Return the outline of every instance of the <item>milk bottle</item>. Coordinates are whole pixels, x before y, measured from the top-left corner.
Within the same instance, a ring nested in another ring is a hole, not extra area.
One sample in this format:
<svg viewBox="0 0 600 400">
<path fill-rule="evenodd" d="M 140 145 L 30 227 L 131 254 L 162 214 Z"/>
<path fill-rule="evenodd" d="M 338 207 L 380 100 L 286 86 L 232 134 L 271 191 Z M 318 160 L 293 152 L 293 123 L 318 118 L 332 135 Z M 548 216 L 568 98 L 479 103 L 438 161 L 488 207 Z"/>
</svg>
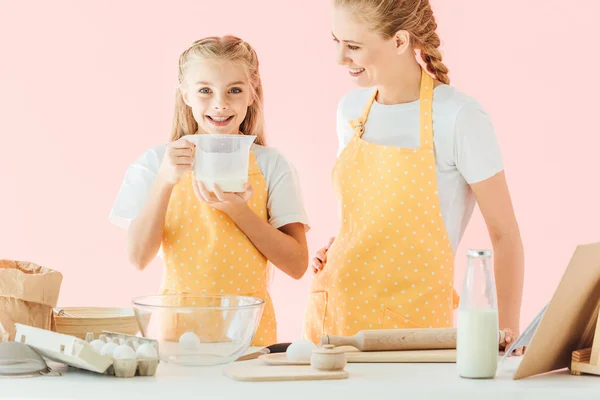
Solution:
<svg viewBox="0 0 600 400">
<path fill-rule="evenodd" d="M 468 263 L 462 289 L 458 312 L 457 331 L 457 367 L 459 376 L 466 378 L 490 379 L 495 377 L 497 370 L 499 346 L 499 329 L 496 288 L 491 258 L 491 252 L 487 250 L 469 250 L 467 256 Z"/>
</svg>

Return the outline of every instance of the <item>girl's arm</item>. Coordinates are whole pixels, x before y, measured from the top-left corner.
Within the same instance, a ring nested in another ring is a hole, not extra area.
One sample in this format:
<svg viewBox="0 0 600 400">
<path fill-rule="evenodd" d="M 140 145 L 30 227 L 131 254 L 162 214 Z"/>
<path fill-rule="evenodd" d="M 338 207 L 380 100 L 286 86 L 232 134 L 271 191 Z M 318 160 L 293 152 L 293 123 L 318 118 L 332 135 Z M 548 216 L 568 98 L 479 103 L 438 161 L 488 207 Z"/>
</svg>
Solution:
<svg viewBox="0 0 600 400">
<path fill-rule="evenodd" d="M 524 274 L 524 251 L 518 224 L 516 220 L 504 172 L 500 172 L 488 179 L 471 185 L 478 204 L 486 223 L 492 244 L 494 253 L 495 277 L 497 284 L 499 315 L 500 329 L 510 328 L 515 335 L 519 334 L 520 315 Z"/>
<path fill-rule="evenodd" d="M 230 193 L 222 193 L 217 187 L 214 194 L 209 192 L 205 186 L 194 180 L 194 189 L 199 199 L 228 214 L 231 218 L 253 243 L 256 247 L 271 263 L 294 279 L 300 279 L 306 272 L 308 265 L 308 249 L 304 224 L 300 223 L 294 223 L 288 224 L 278 229 L 262 219 L 248 206 L 247 201 L 251 198 L 253 193 L 249 184 L 245 193 L 238 194 Z"/>
<path fill-rule="evenodd" d="M 242 207 L 229 215 L 232 219 L 267 259 L 278 268 L 294 279 L 298 279 L 302 278 L 306 271 L 308 266 L 308 251 L 304 224 L 300 223 L 294 223 L 286 225 L 278 229 L 275 228 L 266 221 L 260 218 L 248 205 Z"/>
<path fill-rule="evenodd" d="M 129 261 L 139 270 L 143 270 L 155 257 L 161 245 L 165 214 L 167 209 L 174 184 L 170 183 L 158 175 L 151 188 L 148 199 L 140 213 L 132 222 L 128 230 L 127 241 L 127 245 Z"/>
<path fill-rule="evenodd" d="M 184 173 L 192 170 L 194 149 L 194 144 L 182 138 L 168 145 L 162 162 L 144 206 L 140 213 L 132 222 L 128 230 L 127 244 L 129 261 L 138 269 L 143 270 L 155 257 L 161 245 L 164 221 L 172 190 Z"/>
</svg>

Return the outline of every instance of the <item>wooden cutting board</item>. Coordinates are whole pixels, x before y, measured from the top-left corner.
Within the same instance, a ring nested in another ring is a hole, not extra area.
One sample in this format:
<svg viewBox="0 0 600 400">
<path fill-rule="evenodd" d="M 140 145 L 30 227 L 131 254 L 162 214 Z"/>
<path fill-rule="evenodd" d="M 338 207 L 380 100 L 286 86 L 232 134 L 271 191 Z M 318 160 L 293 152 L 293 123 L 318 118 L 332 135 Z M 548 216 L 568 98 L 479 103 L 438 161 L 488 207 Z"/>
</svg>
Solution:
<svg viewBox="0 0 600 400">
<path fill-rule="evenodd" d="M 456 363 L 456 349 L 422 350 L 388 351 L 366 352 L 361 352 L 353 348 L 346 351 L 347 362 L 352 363 Z M 265 365 L 310 365 L 310 362 L 296 362 L 287 360 L 287 353 L 276 353 L 260 356 L 259 358 Z"/>
<path fill-rule="evenodd" d="M 298 365 L 274 366 L 261 366 L 241 364 L 229 367 L 223 369 L 223 373 L 228 377 L 235 380 L 252 382 L 269 381 L 288 381 L 311 380 L 327 380 L 346 379 L 349 375 L 347 371 L 319 371 L 309 366 Z"/>
</svg>

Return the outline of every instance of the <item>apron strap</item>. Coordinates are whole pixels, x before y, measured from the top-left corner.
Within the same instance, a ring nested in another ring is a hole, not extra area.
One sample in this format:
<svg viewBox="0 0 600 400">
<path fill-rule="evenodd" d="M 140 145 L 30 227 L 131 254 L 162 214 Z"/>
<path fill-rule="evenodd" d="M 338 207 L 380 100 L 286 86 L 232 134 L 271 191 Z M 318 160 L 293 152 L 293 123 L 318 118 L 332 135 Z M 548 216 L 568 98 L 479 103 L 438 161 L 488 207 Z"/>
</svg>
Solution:
<svg viewBox="0 0 600 400">
<path fill-rule="evenodd" d="M 422 73 L 420 89 L 420 148 L 425 149 L 433 149 L 433 127 L 432 112 L 433 94 L 434 82 L 432 77 L 422 68 Z M 365 127 L 371 108 L 378 92 L 376 88 L 368 101 L 364 109 L 362 115 L 358 118 L 348 122 L 356 134 L 360 139 L 365 131 Z"/>
<path fill-rule="evenodd" d="M 365 127 L 371 107 L 375 100 L 376 96 L 378 92 L 377 89 L 375 89 L 364 109 L 362 114 L 359 118 L 349 121 L 350 125 L 354 131 L 356 136 L 361 137 L 365 131 Z"/>
<path fill-rule="evenodd" d="M 249 154 L 249 169 L 248 174 L 251 175 L 260 174 L 261 172 L 260 168 L 258 164 L 256 156 L 253 148 L 251 148 Z"/>
<path fill-rule="evenodd" d="M 422 74 L 420 90 L 420 149 L 433 149 L 433 125 L 432 114 L 433 92 L 434 81 L 432 77 L 427 73 L 425 69 L 422 69 Z"/>
</svg>

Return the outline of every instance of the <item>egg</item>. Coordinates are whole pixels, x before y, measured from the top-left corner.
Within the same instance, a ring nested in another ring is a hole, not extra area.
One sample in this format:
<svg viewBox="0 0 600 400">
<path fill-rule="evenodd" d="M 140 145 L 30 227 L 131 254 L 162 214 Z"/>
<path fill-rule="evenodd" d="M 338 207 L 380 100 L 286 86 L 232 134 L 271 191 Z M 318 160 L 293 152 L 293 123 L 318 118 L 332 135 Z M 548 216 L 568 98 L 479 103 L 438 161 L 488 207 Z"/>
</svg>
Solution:
<svg viewBox="0 0 600 400">
<path fill-rule="evenodd" d="M 199 338 L 195 333 L 191 332 L 186 332 L 179 338 L 179 343 L 182 348 L 186 350 L 193 350 L 197 349 L 200 345 L 201 343 Z"/>
<path fill-rule="evenodd" d="M 287 348 L 286 355 L 287 359 L 294 362 L 310 362 L 311 355 L 313 350 L 316 346 L 313 342 L 306 340 L 299 340 L 294 342 Z"/>
<path fill-rule="evenodd" d="M 102 348 L 107 344 L 102 340 L 98 339 L 97 339 L 95 340 L 94 340 L 90 343 L 93 348 L 97 353 L 101 353 Z"/>
<path fill-rule="evenodd" d="M 113 358 L 117 360 L 125 360 L 125 359 L 129 360 L 136 359 L 136 353 L 132 348 L 127 345 L 120 345 L 114 350 L 113 354 Z"/>
<path fill-rule="evenodd" d="M 104 345 L 99 353 L 102 355 L 110 355 L 112 356 L 114 351 L 118 346 L 116 343 L 110 342 L 105 344 Z"/>
<path fill-rule="evenodd" d="M 149 343 L 144 343 L 140 345 L 139 346 L 136 351 L 137 358 L 144 359 L 156 359 L 158 356 L 156 348 L 151 344 Z"/>
</svg>

